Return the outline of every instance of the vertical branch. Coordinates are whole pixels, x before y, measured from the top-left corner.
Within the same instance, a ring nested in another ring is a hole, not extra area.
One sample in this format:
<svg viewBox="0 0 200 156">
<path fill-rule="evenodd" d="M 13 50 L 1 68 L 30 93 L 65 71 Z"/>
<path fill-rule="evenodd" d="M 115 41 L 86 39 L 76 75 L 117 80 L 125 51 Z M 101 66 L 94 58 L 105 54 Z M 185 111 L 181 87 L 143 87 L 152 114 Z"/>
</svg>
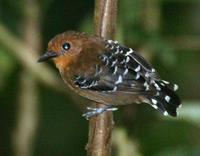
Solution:
<svg viewBox="0 0 200 156">
<path fill-rule="evenodd" d="M 32 154 L 33 145 L 34 141 L 35 133 L 37 125 L 38 118 L 37 101 L 38 103 L 37 89 L 37 85 L 36 80 L 25 66 L 21 74 L 21 77 L 19 85 L 20 89 L 19 96 L 17 118 L 17 124 L 13 134 L 13 139 L 14 155 L 19 156 L 31 156 Z M 21 26 L 24 28 L 22 34 L 25 42 L 23 43 L 32 48 L 36 51 L 39 51 L 40 47 L 40 39 L 41 41 L 40 32 L 40 22 L 39 17 L 40 19 L 39 11 L 39 7 L 38 3 L 34 0 L 24 0 L 24 20 Z M 29 52 L 31 51 L 27 51 L 27 53 Z"/>
<path fill-rule="evenodd" d="M 114 125 L 112 112 L 109 111 L 95 117 L 92 117 L 89 122 L 89 137 L 87 147 L 87 155 L 90 156 L 110 156 L 111 154 L 111 142 L 112 130 Z M 97 35 L 104 38 L 113 38 L 115 31 L 117 12 L 117 0 L 96 0 L 95 5 L 95 20 L 94 18 L 95 24 L 94 22 L 95 27 L 95 31 L 96 35 Z M 97 109 L 98 107 L 102 107 L 102 104 L 98 103 L 96 105 Z"/>
<path fill-rule="evenodd" d="M 116 26 L 117 8 L 117 0 L 96 0 L 95 7 L 95 17 L 94 21 L 95 31 L 96 35 L 106 38 L 112 39 L 114 36 Z"/>
</svg>

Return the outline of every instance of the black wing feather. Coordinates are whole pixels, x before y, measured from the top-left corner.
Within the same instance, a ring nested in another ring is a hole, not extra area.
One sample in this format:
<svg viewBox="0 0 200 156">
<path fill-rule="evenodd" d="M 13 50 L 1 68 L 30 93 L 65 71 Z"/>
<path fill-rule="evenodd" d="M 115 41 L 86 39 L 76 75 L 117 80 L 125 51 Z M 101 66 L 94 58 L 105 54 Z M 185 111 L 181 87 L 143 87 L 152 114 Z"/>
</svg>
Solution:
<svg viewBox="0 0 200 156">
<path fill-rule="evenodd" d="M 150 78 L 144 76 L 146 72 L 153 73 L 152 70 L 153 69 L 142 57 L 137 54 L 131 49 L 127 47 L 121 45 L 113 41 L 109 40 L 108 42 L 107 40 L 107 47 L 102 55 L 99 56 L 100 62 L 98 65 L 94 65 L 94 70 L 93 74 L 87 75 L 81 75 L 77 76 L 75 80 L 75 84 L 79 86 L 80 88 L 85 89 L 100 91 L 117 91 L 142 92 L 146 90 L 146 86 L 144 86 L 145 81 Z M 137 56 L 136 59 L 132 59 L 136 56 Z M 77 82 L 77 77 L 79 78 Z M 97 71 L 101 71 L 102 72 L 97 72 Z M 140 68 L 138 71 L 138 67 Z M 132 51 L 132 53 L 129 52 Z M 158 77 L 157 74 L 156 77 Z"/>
</svg>

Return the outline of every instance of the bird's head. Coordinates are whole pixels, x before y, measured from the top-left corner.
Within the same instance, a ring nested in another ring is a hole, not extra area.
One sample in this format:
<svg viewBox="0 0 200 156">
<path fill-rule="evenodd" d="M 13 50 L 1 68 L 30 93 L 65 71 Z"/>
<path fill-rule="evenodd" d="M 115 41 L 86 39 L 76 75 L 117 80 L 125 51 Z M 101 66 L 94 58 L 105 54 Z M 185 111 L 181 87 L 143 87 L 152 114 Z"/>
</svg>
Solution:
<svg viewBox="0 0 200 156">
<path fill-rule="evenodd" d="M 52 58 L 58 68 L 60 69 L 65 68 L 67 68 L 67 66 L 75 61 L 77 61 L 77 57 L 81 52 L 84 46 L 85 49 L 88 46 L 90 46 L 89 42 L 92 43 L 94 39 L 94 37 L 89 36 L 84 33 L 80 33 L 72 31 L 68 31 L 61 34 L 56 35 L 48 44 L 48 48 L 47 52 L 42 55 L 38 60 L 38 62 L 42 62 L 46 61 Z"/>
</svg>

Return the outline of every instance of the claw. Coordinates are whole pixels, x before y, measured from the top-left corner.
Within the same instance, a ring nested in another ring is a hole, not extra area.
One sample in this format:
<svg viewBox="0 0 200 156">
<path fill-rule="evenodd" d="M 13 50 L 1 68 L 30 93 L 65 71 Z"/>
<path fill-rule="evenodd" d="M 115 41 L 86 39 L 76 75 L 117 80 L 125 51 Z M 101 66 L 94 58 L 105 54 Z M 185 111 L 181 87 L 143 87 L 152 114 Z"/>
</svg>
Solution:
<svg viewBox="0 0 200 156">
<path fill-rule="evenodd" d="M 87 111 L 88 109 L 89 111 L 81 116 L 85 117 L 88 121 L 89 118 L 100 114 L 106 111 L 115 111 L 119 109 L 114 107 L 112 109 L 111 105 L 107 105 L 107 106 L 101 108 L 97 108 L 87 107 Z"/>
</svg>

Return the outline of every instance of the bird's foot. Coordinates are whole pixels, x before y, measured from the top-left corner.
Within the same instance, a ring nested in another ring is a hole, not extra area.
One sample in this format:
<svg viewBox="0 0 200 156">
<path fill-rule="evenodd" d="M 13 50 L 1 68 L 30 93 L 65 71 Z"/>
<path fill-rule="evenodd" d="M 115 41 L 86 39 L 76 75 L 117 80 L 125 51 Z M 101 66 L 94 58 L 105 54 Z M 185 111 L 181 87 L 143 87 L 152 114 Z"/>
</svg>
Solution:
<svg viewBox="0 0 200 156">
<path fill-rule="evenodd" d="M 89 118 L 103 113 L 103 112 L 110 111 L 115 111 L 119 109 L 115 107 L 112 107 L 112 105 L 106 105 L 105 107 L 97 108 L 87 107 L 88 112 L 82 115 L 84 117 L 88 120 Z"/>
</svg>

